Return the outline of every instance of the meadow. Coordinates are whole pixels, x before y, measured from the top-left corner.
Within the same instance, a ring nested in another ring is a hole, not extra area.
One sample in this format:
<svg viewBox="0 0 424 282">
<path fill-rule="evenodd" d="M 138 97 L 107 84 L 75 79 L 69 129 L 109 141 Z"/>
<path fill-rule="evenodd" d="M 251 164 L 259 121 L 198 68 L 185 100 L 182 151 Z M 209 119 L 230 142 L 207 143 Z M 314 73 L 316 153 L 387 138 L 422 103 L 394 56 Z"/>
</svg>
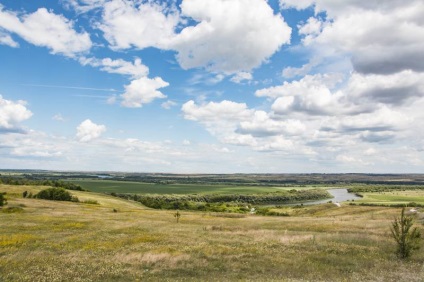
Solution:
<svg viewBox="0 0 424 282">
<path fill-rule="evenodd" d="M 419 205 L 424 205 L 424 190 L 407 190 L 405 191 L 401 191 L 379 192 L 374 192 L 360 193 L 364 197 L 361 199 L 355 202 L 359 203 L 378 204 L 383 205 L 406 204 L 411 203 L 415 203 Z"/>
<path fill-rule="evenodd" d="M 400 208 L 358 206 L 326 204 L 312 206 L 284 208 L 291 216 L 278 217 L 238 214 L 182 211 L 179 223 L 174 218 L 175 211 L 153 210 L 134 202 L 94 192 L 69 191 L 80 199 L 80 203 L 21 198 L 24 191 L 35 193 L 45 187 L 0 185 L 0 192 L 7 192 L 8 204 L 0 213 L 0 281 L 232 281 L 236 280 L 251 281 L 424 281 L 424 252 L 416 252 L 409 260 L 399 260 L 394 253 L 395 245 L 389 233 L 390 224 L 400 212 Z M 423 229 L 418 217 L 416 226 Z M 6 212 L 15 206 L 14 212 Z"/>
</svg>

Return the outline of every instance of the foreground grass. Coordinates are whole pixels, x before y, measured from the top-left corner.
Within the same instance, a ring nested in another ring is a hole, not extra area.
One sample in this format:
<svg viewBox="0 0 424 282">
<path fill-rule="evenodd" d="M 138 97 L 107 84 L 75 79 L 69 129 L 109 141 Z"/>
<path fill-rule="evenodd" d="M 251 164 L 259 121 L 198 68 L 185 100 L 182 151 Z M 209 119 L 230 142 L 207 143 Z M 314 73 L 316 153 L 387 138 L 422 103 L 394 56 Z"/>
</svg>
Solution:
<svg viewBox="0 0 424 282">
<path fill-rule="evenodd" d="M 344 205 L 340 208 L 330 204 L 301 208 L 285 208 L 290 217 L 268 217 L 192 212 L 181 212 L 180 224 L 176 222 L 172 211 L 151 210 L 136 203 L 94 193 L 72 191 L 81 201 L 92 200 L 100 204 L 71 203 L 19 198 L 24 190 L 35 193 L 40 187 L 3 186 L 0 190 L 8 192 L 9 207 L 20 207 L 23 211 L 12 213 L 0 213 L 0 281 L 167 281 L 171 280 L 198 281 L 226 281 L 230 280 L 275 281 L 424 281 L 424 252 L 417 253 L 408 261 L 399 261 L 394 254 L 395 247 L 389 234 L 390 223 L 400 210 L 386 207 L 368 207 Z"/>
</svg>

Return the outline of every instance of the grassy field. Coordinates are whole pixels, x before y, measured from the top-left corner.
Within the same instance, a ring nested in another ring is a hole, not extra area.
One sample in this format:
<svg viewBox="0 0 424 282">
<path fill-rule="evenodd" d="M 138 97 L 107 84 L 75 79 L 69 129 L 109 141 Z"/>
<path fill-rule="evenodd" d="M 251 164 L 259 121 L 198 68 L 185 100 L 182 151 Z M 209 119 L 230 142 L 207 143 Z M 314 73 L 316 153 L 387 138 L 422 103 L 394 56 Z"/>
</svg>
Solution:
<svg viewBox="0 0 424 282">
<path fill-rule="evenodd" d="M 264 193 L 292 189 L 291 187 L 278 187 L 256 186 L 248 186 L 226 185 L 222 184 L 218 185 L 196 184 L 159 184 L 136 182 L 123 181 L 105 180 L 80 180 L 71 182 L 81 185 L 81 187 L 92 192 L 107 193 L 115 192 L 116 193 L 152 194 L 207 194 L 205 193 L 234 194 L 240 193 L 247 194 Z M 304 189 L 311 189 L 317 187 L 305 187 Z"/>
<path fill-rule="evenodd" d="M 96 201 L 100 204 L 61 202 L 22 198 L 22 191 L 37 192 L 41 187 L 10 186 L 0 185 L 0 191 L 7 192 L 8 206 L 23 209 L 14 213 L 0 212 L 0 281 L 232 281 L 236 280 L 251 281 L 424 281 L 424 252 L 416 252 L 410 260 L 400 261 L 394 255 L 395 245 L 389 234 L 389 225 L 401 210 L 395 208 L 354 206 L 344 205 L 340 207 L 330 204 L 300 208 L 285 208 L 292 215 L 288 217 L 264 217 L 252 215 L 219 214 L 196 212 L 181 212 L 180 223 L 176 223 L 173 211 L 152 210 L 133 202 L 95 193 L 72 191 L 81 201 L 88 200 Z"/>
<path fill-rule="evenodd" d="M 414 202 L 421 205 L 424 205 L 424 190 L 419 190 L 417 191 L 400 191 L 384 192 L 364 193 L 360 193 L 364 196 L 362 199 L 355 201 L 358 203 L 385 204 L 407 204 L 411 202 Z"/>
</svg>

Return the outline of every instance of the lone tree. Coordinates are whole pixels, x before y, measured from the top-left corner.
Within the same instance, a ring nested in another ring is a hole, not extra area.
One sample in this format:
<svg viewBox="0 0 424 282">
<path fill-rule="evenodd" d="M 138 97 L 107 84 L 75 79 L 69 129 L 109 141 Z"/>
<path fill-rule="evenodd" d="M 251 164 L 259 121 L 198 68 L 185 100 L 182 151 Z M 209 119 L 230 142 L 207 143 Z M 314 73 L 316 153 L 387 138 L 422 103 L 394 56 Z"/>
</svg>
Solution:
<svg viewBox="0 0 424 282">
<path fill-rule="evenodd" d="M 405 215 L 405 208 L 403 208 L 401 214 L 401 218 L 396 218 L 392 225 L 391 229 L 391 233 L 397 244 L 397 249 L 396 254 L 397 252 L 398 257 L 403 259 L 409 257 L 413 250 L 418 250 L 420 246 L 421 233 L 419 231 L 416 227 L 412 229 L 413 222 L 413 218 L 411 216 Z"/>
<path fill-rule="evenodd" d="M 174 216 L 176 219 L 177 223 L 178 223 L 181 216 L 181 215 L 178 210 L 177 211 L 174 215 Z"/>
</svg>

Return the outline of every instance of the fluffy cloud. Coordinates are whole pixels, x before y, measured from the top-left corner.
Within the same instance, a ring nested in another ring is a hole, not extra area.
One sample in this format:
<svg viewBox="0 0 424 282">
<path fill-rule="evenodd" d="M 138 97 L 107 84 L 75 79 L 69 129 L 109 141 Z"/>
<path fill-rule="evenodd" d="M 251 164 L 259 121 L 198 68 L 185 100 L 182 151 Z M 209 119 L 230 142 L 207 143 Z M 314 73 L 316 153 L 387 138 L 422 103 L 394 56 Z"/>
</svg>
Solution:
<svg viewBox="0 0 424 282">
<path fill-rule="evenodd" d="M 386 106 L 382 106 L 375 111 L 368 113 L 362 113 L 353 115 L 341 116 L 336 117 L 324 120 L 321 123 L 321 130 L 347 133 L 364 132 L 368 135 L 373 132 L 389 132 L 398 131 L 406 128 L 413 122 L 414 118 L 401 112 L 391 109 Z"/>
<path fill-rule="evenodd" d="M 304 37 L 302 40 L 305 45 L 309 45 L 322 31 L 322 30 L 324 23 L 320 20 L 316 18 L 312 17 L 310 17 L 305 24 L 301 25 L 298 25 L 299 31 L 299 35 L 303 35 Z"/>
<path fill-rule="evenodd" d="M 89 11 L 97 8 L 101 8 L 105 3 L 108 0 L 62 0 L 65 7 L 69 9 L 73 9 L 77 11 L 79 13 L 85 13 Z"/>
<path fill-rule="evenodd" d="M 176 106 L 177 104 L 177 103 L 171 100 L 169 100 L 161 104 L 161 107 L 168 110 L 172 107 Z"/>
<path fill-rule="evenodd" d="M 236 74 L 231 78 L 231 81 L 237 83 L 241 83 L 243 81 L 248 80 L 248 81 L 253 79 L 253 77 L 251 73 L 247 72 L 240 72 Z"/>
<path fill-rule="evenodd" d="M 240 122 L 247 120 L 252 116 L 253 110 L 248 109 L 247 105 L 243 103 L 238 103 L 230 101 L 212 102 L 198 105 L 193 101 L 191 100 L 182 105 L 182 110 L 185 119 L 199 122 L 213 135 L 225 143 L 235 144 L 239 142 L 245 142 L 246 138 L 240 141 L 239 134 L 235 133 Z"/>
<path fill-rule="evenodd" d="M 125 92 L 121 96 L 122 100 L 122 105 L 126 107 L 140 107 L 144 104 L 152 102 L 155 99 L 162 98 L 166 98 L 166 95 L 165 95 L 156 89 L 165 87 L 170 84 L 166 82 L 159 77 L 151 79 L 146 77 L 142 77 L 131 81 L 130 84 L 125 86 Z"/>
<path fill-rule="evenodd" d="M 352 100 L 382 103 L 395 106 L 400 106 L 408 102 L 412 102 L 418 98 L 424 97 L 424 73 L 418 73 L 408 70 L 388 75 L 371 74 L 369 75 L 364 75 L 357 73 L 353 73 L 350 78 L 347 90 Z"/>
<path fill-rule="evenodd" d="M 306 128 L 304 124 L 300 121 L 291 119 L 285 120 L 278 120 L 274 119 L 267 113 L 263 111 L 255 111 L 253 117 L 247 121 L 240 122 L 239 126 L 236 132 L 242 134 L 249 134 L 256 137 L 261 137 L 277 135 L 291 135 L 302 135 Z"/>
<path fill-rule="evenodd" d="M 49 48 L 52 54 L 61 54 L 66 56 L 73 57 L 77 54 L 88 51 L 93 45 L 87 32 L 78 33 L 73 28 L 74 23 L 61 15 L 57 15 L 42 7 L 33 13 L 20 16 L 13 12 L 5 11 L 0 4 L 0 27 L 6 32 L 16 34 L 32 44 Z M 16 47 L 16 42 L 9 40 L 12 38 L 6 36 L 8 44 Z"/>
<path fill-rule="evenodd" d="M 154 99 L 163 98 L 167 97 L 157 89 L 169 86 L 169 83 L 158 77 L 152 79 L 147 77 L 149 73 L 149 68 L 143 64 L 142 65 L 141 59 L 137 58 L 132 63 L 121 59 L 114 60 L 107 58 L 101 59 L 80 57 L 79 62 L 83 65 L 89 65 L 93 67 L 97 67 L 101 70 L 109 73 L 113 73 L 130 76 L 133 80 L 129 84 L 124 86 L 125 90 L 123 94 L 120 95 L 121 100 L 121 105 L 125 107 L 140 107 L 144 104 L 151 103 Z M 115 95 L 108 98 L 107 103 L 112 104 L 116 102 L 117 98 Z"/>
<path fill-rule="evenodd" d="M 301 122 L 297 120 L 278 120 L 263 111 L 258 111 L 248 108 L 246 104 L 229 101 L 223 101 L 218 103 L 214 102 L 210 102 L 202 105 L 196 105 L 192 100 L 183 105 L 182 110 L 186 119 L 196 121 L 205 126 L 208 131 L 222 142 L 228 144 L 244 146 L 248 146 L 259 151 L 281 151 L 292 150 L 297 146 L 296 141 L 286 138 L 287 136 L 302 135 L 306 129 L 305 125 Z M 305 149 L 301 145 L 297 147 L 300 151 Z"/>
<path fill-rule="evenodd" d="M 220 109 L 211 108 L 208 103 L 194 107 L 191 112 L 203 113 L 194 118 L 183 109 L 186 118 L 199 122 L 223 143 L 246 146 L 258 151 L 272 151 L 280 154 L 303 155 L 312 163 L 334 163 L 346 168 L 356 168 L 373 167 L 376 163 L 417 165 L 421 163 L 424 133 L 417 123 L 424 115 L 421 109 L 424 105 L 424 66 L 423 62 L 424 22 L 421 16 L 424 11 L 423 1 L 370 1 L 350 0 L 342 2 L 327 0 L 307 0 L 303 1 L 281 0 L 282 9 L 293 7 L 299 9 L 314 7 L 315 16 L 298 25 L 298 32 L 302 39 L 301 51 L 310 56 L 309 61 L 300 67 L 286 67 L 282 73 L 285 78 L 298 78 L 272 87 L 256 90 L 255 95 L 266 99 L 271 108 L 262 105 L 261 110 L 243 108 L 245 115 L 239 117 L 240 109 L 233 114 L 236 118 L 226 123 L 219 115 Z M 406 154 L 412 158 L 406 161 L 396 154 Z"/>
<path fill-rule="evenodd" d="M 404 4 L 406 2 L 399 0 L 387 0 L 383 2 L 376 0 L 365 1 L 361 0 L 346 0 L 342 2 L 331 0 L 280 0 L 280 5 L 282 9 L 291 8 L 295 8 L 299 10 L 305 9 L 312 6 L 314 7 L 316 13 L 323 12 L 327 12 L 331 16 L 340 15 L 345 14 L 357 9 L 373 9 L 385 11 L 390 11 L 394 7 Z M 408 1 L 411 2 L 420 2 L 418 1 Z M 417 13 L 417 11 L 413 11 L 411 12 Z"/>
<path fill-rule="evenodd" d="M 9 34 L 3 33 L 0 29 L 0 45 L 6 45 L 12 47 L 19 47 L 19 44 L 15 41 L 12 38 Z"/>
<path fill-rule="evenodd" d="M 26 102 L 22 101 L 13 101 L 4 99 L 0 94 L 0 132 L 21 132 L 22 130 L 19 125 L 19 123 L 28 119 L 32 116 L 32 112 L 26 108 Z"/>
<path fill-rule="evenodd" d="M 99 67 L 103 71 L 110 73 L 120 74 L 124 75 L 128 75 L 134 78 L 138 78 L 140 77 L 147 76 L 149 72 L 149 68 L 143 64 L 140 58 L 135 58 L 134 63 L 130 62 L 120 59 L 114 60 L 110 58 L 96 59 L 98 58 L 90 58 L 80 57 L 79 62 L 83 65 L 89 65 L 93 67 Z"/>
<path fill-rule="evenodd" d="M 193 0 L 181 2 L 181 12 L 183 16 L 194 19 L 198 24 L 184 28 L 172 42 L 172 48 L 178 51 L 177 59 L 183 68 L 205 67 L 212 71 L 228 73 L 236 73 L 240 71 L 249 71 L 262 63 L 279 49 L 282 45 L 290 42 L 291 30 L 280 15 L 275 15 L 272 10 L 265 1 L 257 0 L 218 1 L 214 0 Z"/>
<path fill-rule="evenodd" d="M 332 93 L 332 91 L 337 83 L 341 82 L 343 77 L 339 74 L 331 74 L 327 75 L 322 75 L 306 76 L 299 81 L 285 82 L 280 86 L 276 86 L 256 91 L 256 96 L 261 97 L 270 97 L 276 99 L 272 105 L 272 109 L 275 113 L 283 115 L 292 113 L 293 112 L 303 112 L 312 115 L 333 115 L 347 110 L 344 101 L 345 97 L 343 93 L 339 91 Z"/>
<path fill-rule="evenodd" d="M 100 137 L 102 133 L 106 131 L 106 126 L 93 123 L 90 119 L 88 119 L 84 121 L 77 127 L 77 132 L 76 136 L 80 142 L 87 142 L 95 139 Z"/>
<path fill-rule="evenodd" d="M 180 6 L 181 12 L 173 5 L 162 4 L 152 1 L 141 3 L 119 0 L 107 1 L 103 6 L 102 19 L 96 26 L 103 31 L 105 37 L 113 49 L 143 48 L 152 47 L 177 51 L 177 60 L 184 69 L 203 67 L 213 72 L 233 74 L 243 71 L 248 71 L 260 65 L 278 50 L 282 45 L 290 42 L 291 29 L 284 21 L 281 15 L 276 15 L 266 1 L 260 0 L 237 0 L 231 1 L 217 0 L 183 0 Z M 86 7 L 97 7 L 97 2 L 91 4 L 87 3 Z M 191 25 L 194 20 L 195 24 Z"/>
<path fill-rule="evenodd" d="M 187 102 L 182 106 L 182 110 L 186 119 L 197 121 L 208 122 L 213 122 L 223 120 L 234 121 L 238 121 L 242 120 L 250 115 L 252 111 L 248 109 L 246 104 L 242 103 L 238 103 L 224 100 L 224 101 L 218 103 L 214 102 L 210 102 L 204 105 L 196 105 L 193 100 Z"/>
<path fill-rule="evenodd" d="M 326 23 L 312 16 L 305 24 L 300 26 L 299 34 L 304 36 L 303 43 L 319 50 L 328 49 L 324 52 L 327 57 L 341 52 L 350 56 L 354 69 L 358 72 L 366 74 L 391 74 L 407 70 L 419 72 L 424 71 L 424 55 L 422 51 L 424 47 L 424 22 L 421 16 L 424 12 L 424 5 L 422 1 L 414 0 L 405 2 L 396 0 L 388 1 L 365 1 L 353 0 L 341 2 L 327 0 L 301 1 L 281 0 L 282 7 L 293 7 L 302 9 L 314 4 L 315 13 L 325 12 L 327 16 Z"/>
<path fill-rule="evenodd" d="M 415 121 L 423 119 L 424 115 L 420 109 L 424 104 L 423 95 L 411 95 L 411 103 L 405 102 L 402 106 L 396 103 L 387 103 L 380 96 L 385 87 L 392 88 L 391 84 L 397 85 L 399 89 L 415 87 L 417 93 L 421 91 L 420 76 L 399 73 L 391 77 L 372 76 L 356 73 L 344 80 L 343 75 L 333 74 L 307 76 L 299 80 L 283 83 L 283 85 L 258 90 L 255 94 L 259 97 L 265 97 L 273 103 L 269 111 L 250 109 L 245 104 L 228 101 L 206 103 L 198 105 L 191 101 L 183 105 L 182 110 L 186 119 L 197 121 L 222 143 L 234 145 L 247 146 L 257 151 L 272 151 L 287 154 L 300 154 L 318 162 L 334 160 L 342 162 L 348 160 L 337 156 L 350 156 L 365 167 L 378 162 L 377 156 L 363 153 L 369 149 L 369 144 L 378 144 L 380 150 L 389 150 L 390 144 L 401 144 L 406 140 L 416 140 L 412 143 L 422 144 L 420 139 L 424 134 L 414 126 Z M 384 79 L 391 79 L 391 82 L 384 83 Z"/>
<path fill-rule="evenodd" d="M 171 7 L 167 7 L 165 4 L 161 5 L 151 1 L 139 4 L 130 1 L 118 0 L 114 0 L 104 3 L 103 10 L 102 21 L 98 24 L 98 28 L 104 32 L 104 36 L 113 49 L 125 49 L 133 47 L 141 49 L 148 47 L 155 47 L 165 49 L 169 47 L 169 42 L 174 35 L 174 30 L 179 21 L 179 16 L 175 9 Z"/>
</svg>

